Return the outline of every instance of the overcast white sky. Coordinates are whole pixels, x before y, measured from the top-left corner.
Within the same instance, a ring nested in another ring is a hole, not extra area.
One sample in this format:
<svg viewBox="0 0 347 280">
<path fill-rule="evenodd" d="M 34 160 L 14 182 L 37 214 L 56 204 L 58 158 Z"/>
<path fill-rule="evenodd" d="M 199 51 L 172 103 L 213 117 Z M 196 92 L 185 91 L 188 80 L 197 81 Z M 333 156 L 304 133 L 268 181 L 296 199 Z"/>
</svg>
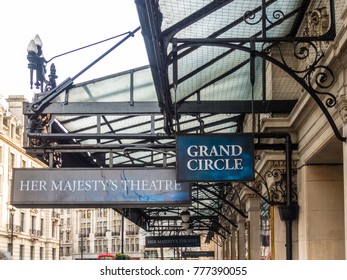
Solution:
<svg viewBox="0 0 347 280">
<path fill-rule="evenodd" d="M 27 47 L 30 41 L 38 33 L 43 43 L 43 56 L 48 60 L 56 55 L 133 30 L 140 25 L 134 0 L 85 0 L 81 1 L 73 0 L 12 0 L 0 2 L 0 26 L 1 44 L 0 51 L 1 55 L 0 64 L 0 95 L 5 97 L 9 95 L 24 95 L 31 101 L 33 91 L 30 90 L 27 54 Z M 148 61 L 140 29 L 134 37 L 129 39 L 80 77 L 75 83 L 92 79 L 149 64 Z M 56 67 L 58 78 L 57 83 L 61 82 L 68 77 L 72 77 L 120 40 L 122 37 L 99 45 L 52 60 Z M 49 63 L 46 71 L 49 71 Z"/>
</svg>

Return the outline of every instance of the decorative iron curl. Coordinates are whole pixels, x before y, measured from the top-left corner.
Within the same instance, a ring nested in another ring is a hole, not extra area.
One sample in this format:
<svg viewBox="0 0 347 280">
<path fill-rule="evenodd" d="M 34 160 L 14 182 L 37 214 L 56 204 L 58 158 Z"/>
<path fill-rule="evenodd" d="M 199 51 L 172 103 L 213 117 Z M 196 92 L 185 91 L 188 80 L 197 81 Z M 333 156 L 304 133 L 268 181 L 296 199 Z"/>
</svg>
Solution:
<svg viewBox="0 0 347 280">
<path fill-rule="evenodd" d="M 256 17 L 256 13 L 253 11 L 246 11 L 243 16 L 243 20 L 248 24 L 251 25 L 255 25 L 259 23 L 262 19 L 262 17 L 261 17 L 257 20 L 253 22 L 251 21 L 254 20 Z"/>
<path fill-rule="evenodd" d="M 294 57 L 300 60 L 306 60 L 310 59 L 311 60 L 313 65 L 314 65 L 319 61 L 318 50 L 316 46 L 311 42 L 295 42 L 294 44 L 293 51 Z M 305 69 L 307 71 L 310 67 L 310 65 L 307 65 Z M 305 72 L 303 71 L 295 70 L 297 71 L 295 72 Z M 282 58 L 283 62 L 286 59 Z"/>
<path fill-rule="evenodd" d="M 282 23 L 285 17 L 285 14 L 280 10 L 277 10 L 273 11 L 272 15 L 273 19 L 277 20 L 275 21 L 271 21 L 267 15 L 266 16 L 266 20 L 271 24 L 278 24 Z"/>
<path fill-rule="evenodd" d="M 326 106 L 330 108 L 336 105 L 337 101 L 335 96 L 331 93 L 327 91 L 320 91 L 320 89 L 326 89 L 332 86 L 335 80 L 335 77 L 332 70 L 329 68 L 325 66 L 320 65 L 313 68 L 311 70 L 308 74 L 308 83 L 311 88 L 313 88 L 313 82 L 315 86 L 316 84 L 315 92 L 318 94 L 323 95 L 327 95 L 328 97 L 325 101 Z"/>
</svg>

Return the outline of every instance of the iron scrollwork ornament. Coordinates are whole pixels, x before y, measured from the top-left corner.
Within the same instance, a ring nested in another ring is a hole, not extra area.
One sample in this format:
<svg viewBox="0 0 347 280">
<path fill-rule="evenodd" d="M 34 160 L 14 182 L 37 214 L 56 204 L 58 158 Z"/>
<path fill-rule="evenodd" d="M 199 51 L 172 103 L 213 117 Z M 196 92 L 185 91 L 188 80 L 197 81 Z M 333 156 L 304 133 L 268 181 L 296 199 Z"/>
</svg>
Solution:
<svg viewBox="0 0 347 280">
<path fill-rule="evenodd" d="M 270 19 L 266 13 L 259 16 L 260 17 L 256 19 L 257 12 L 253 11 L 246 11 L 243 16 L 243 18 L 244 22 L 250 25 L 255 25 L 259 23 L 264 19 L 269 23 L 272 24 L 277 24 L 281 23 L 284 19 L 285 15 L 284 14 L 281 10 L 276 10 L 272 12 L 272 16 L 275 21 L 270 20 Z"/>
<path fill-rule="evenodd" d="M 269 189 L 271 202 L 273 205 L 280 204 L 285 204 L 286 202 L 286 195 L 287 191 L 286 180 L 286 171 L 283 169 L 274 169 L 265 173 L 265 178 L 273 178 L 274 182 L 272 186 Z M 291 198 L 292 202 L 296 204 L 298 201 L 297 187 L 293 182 L 292 189 Z M 296 169 L 292 169 L 292 173 L 291 176 L 294 177 L 297 173 Z"/>
<path fill-rule="evenodd" d="M 286 171 L 283 169 L 272 169 L 274 170 L 267 171 L 264 176 L 258 173 L 257 179 L 251 183 L 241 183 L 246 187 L 251 190 L 259 196 L 262 200 L 271 205 L 282 205 L 286 203 L 286 194 L 287 190 L 286 181 Z M 296 204 L 298 200 L 297 187 L 293 182 L 292 187 L 291 199 L 294 204 Z M 297 171 L 294 169 L 292 169 L 292 178 L 296 175 Z M 273 184 L 269 186 L 268 180 L 273 178 Z"/>
<path fill-rule="evenodd" d="M 29 125 L 28 129 L 30 133 L 38 133 L 40 134 L 49 132 L 48 131 L 48 126 L 51 119 L 51 115 L 50 114 L 46 114 L 44 115 L 34 115 L 30 116 L 29 121 Z M 30 138 L 29 141 L 29 146 L 32 147 L 45 147 L 48 143 L 44 139 L 36 138 Z"/>
</svg>

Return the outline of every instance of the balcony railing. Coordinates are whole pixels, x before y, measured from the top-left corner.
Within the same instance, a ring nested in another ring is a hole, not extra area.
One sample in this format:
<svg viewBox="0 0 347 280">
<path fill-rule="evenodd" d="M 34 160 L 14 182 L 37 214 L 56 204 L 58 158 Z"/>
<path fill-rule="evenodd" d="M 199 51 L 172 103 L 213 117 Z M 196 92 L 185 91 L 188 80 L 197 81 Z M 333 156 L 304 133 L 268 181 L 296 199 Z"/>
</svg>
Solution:
<svg viewBox="0 0 347 280">
<path fill-rule="evenodd" d="M 35 236 L 39 237 L 43 235 L 42 234 L 41 230 L 33 229 L 29 229 L 29 232 L 31 236 Z"/>
<path fill-rule="evenodd" d="M 21 226 L 19 225 L 13 225 L 13 232 L 14 234 L 18 234 L 23 231 Z M 5 225 L 7 226 L 7 231 L 10 232 L 12 231 L 12 225 L 10 224 Z"/>
<path fill-rule="evenodd" d="M 139 231 L 137 230 L 132 230 L 130 231 L 126 231 L 126 235 L 138 235 L 139 233 Z"/>
</svg>

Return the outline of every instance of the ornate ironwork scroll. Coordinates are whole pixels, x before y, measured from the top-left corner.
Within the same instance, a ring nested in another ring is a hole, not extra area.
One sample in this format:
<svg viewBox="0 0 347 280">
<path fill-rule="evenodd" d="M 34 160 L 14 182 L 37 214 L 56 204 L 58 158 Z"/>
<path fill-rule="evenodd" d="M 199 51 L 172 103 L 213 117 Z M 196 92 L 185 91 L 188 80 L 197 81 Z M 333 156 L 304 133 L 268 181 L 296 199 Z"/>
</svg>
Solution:
<svg viewBox="0 0 347 280">
<path fill-rule="evenodd" d="M 286 169 L 277 168 L 272 170 L 267 171 L 263 176 L 257 172 L 257 179 L 253 182 L 247 183 L 243 182 L 242 184 L 246 187 L 251 190 L 259 196 L 266 202 L 271 205 L 284 205 L 286 202 L 286 194 L 287 190 L 286 183 Z M 296 205 L 298 201 L 297 187 L 293 179 L 292 194 L 292 202 Z M 296 176 L 297 172 L 296 169 L 292 169 L 292 177 Z M 270 186 L 268 182 L 271 178 L 273 182 Z"/>
</svg>

